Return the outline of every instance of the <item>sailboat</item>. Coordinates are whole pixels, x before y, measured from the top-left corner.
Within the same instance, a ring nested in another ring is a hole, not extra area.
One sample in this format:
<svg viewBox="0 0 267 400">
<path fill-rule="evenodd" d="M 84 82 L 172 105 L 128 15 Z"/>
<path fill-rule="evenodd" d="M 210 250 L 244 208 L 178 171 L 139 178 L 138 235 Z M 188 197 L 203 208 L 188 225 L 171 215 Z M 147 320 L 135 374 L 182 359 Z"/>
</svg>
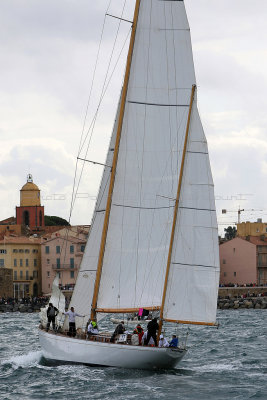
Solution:
<svg viewBox="0 0 267 400">
<path fill-rule="evenodd" d="M 210 166 L 207 143 L 197 108 L 197 92 L 191 45 L 190 31 L 183 0 L 136 0 L 133 22 L 123 86 L 89 236 L 70 306 L 74 307 L 79 314 L 88 316 L 93 320 L 104 314 L 125 314 L 134 313 L 143 308 L 152 312 L 159 312 L 159 335 L 166 323 L 216 326 L 216 314 L 219 277 L 218 236 L 213 183 Z M 48 359 L 93 365 L 146 369 L 175 367 L 186 353 L 186 348 L 163 348 L 131 345 L 127 341 L 111 343 L 108 336 L 102 335 L 95 341 L 39 330 L 39 337 L 44 357 Z M 84 326 L 84 318 L 76 318 L 77 329 Z"/>
</svg>

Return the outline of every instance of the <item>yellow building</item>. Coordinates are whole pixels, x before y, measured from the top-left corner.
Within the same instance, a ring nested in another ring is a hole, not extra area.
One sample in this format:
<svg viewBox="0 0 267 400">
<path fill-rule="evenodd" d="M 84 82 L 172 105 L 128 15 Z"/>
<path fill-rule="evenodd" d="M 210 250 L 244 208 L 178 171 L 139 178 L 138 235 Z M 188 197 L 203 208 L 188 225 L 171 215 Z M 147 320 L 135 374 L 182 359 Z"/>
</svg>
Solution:
<svg viewBox="0 0 267 400">
<path fill-rule="evenodd" d="M 257 222 L 248 222 L 238 223 L 237 226 L 237 236 L 243 237 L 250 236 L 262 236 L 267 237 L 267 223 L 263 223 L 261 219 L 258 219 Z"/>
<path fill-rule="evenodd" d="M 13 296 L 17 298 L 21 298 L 29 296 L 37 296 L 41 294 L 41 260 L 40 239 L 33 237 L 23 237 L 25 236 L 16 237 L 8 236 L 1 240 L 0 241 L 0 267 L 10 268 L 13 272 Z"/>
</svg>

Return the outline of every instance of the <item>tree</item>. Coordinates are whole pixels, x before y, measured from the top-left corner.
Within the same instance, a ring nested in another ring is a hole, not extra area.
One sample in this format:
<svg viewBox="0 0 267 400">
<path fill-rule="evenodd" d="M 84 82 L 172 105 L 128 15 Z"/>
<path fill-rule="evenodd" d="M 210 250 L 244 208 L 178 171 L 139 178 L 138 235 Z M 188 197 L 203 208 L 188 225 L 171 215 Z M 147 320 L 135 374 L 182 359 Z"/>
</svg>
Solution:
<svg viewBox="0 0 267 400">
<path fill-rule="evenodd" d="M 228 226 L 228 228 L 224 228 L 225 234 L 225 238 L 226 240 L 230 240 L 236 237 L 237 231 L 236 227 Z"/>
<path fill-rule="evenodd" d="M 70 224 L 64 219 L 60 217 L 56 216 L 45 216 L 45 225 L 48 226 L 69 226 Z"/>
</svg>

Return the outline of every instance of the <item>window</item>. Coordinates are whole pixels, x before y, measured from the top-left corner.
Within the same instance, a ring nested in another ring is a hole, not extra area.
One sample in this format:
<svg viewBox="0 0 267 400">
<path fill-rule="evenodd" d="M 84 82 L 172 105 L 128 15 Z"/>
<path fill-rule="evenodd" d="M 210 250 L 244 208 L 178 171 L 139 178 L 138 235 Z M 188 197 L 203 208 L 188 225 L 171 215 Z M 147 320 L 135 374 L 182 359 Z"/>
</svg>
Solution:
<svg viewBox="0 0 267 400">
<path fill-rule="evenodd" d="M 0 259 L 0 267 L 4 267 L 4 262 L 5 260 L 4 259 Z"/>
<path fill-rule="evenodd" d="M 38 271 L 33 271 L 33 278 L 38 278 Z"/>
<path fill-rule="evenodd" d="M 17 271 L 14 271 L 14 280 L 17 280 Z"/>
<path fill-rule="evenodd" d="M 48 288 L 50 288 L 50 284 L 48 284 Z"/>
<path fill-rule="evenodd" d="M 266 234 L 267 232 L 267 227 L 266 229 Z"/>
<path fill-rule="evenodd" d="M 30 253 L 30 250 L 29 249 L 25 249 L 25 253 Z"/>
<path fill-rule="evenodd" d="M 48 259 L 46 260 L 48 265 L 50 264 L 50 259 Z"/>
<path fill-rule="evenodd" d="M 45 246 L 45 253 L 48 254 L 49 254 L 50 250 L 49 246 Z"/>
<path fill-rule="evenodd" d="M 234 276 L 236 277 L 236 272 L 234 272 Z"/>
<path fill-rule="evenodd" d="M 70 271 L 70 278 L 74 278 L 74 271 Z"/>
<path fill-rule="evenodd" d="M 84 252 L 85 248 L 85 245 L 81 245 L 81 252 Z"/>
<path fill-rule="evenodd" d="M 227 275 L 226 271 L 225 273 L 224 271 L 224 277 L 228 276 Z"/>
<path fill-rule="evenodd" d="M 56 246 L 56 253 L 59 254 L 60 254 L 60 246 Z"/>
<path fill-rule="evenodd" d="M 26 280 L 29 280 L 29 271 L 27 269 L 26 274 Z"/>
<path fill-rule="evenodd" d="M 34 267 L 37 267 L 37 259 L 34 259 Z"/>
<path fill-rule="evenodd" d="M 30 266 L 29 265 L 29 260 L 27 258 L 25 261 L 26 267 Z"/>
<path fill-rule="evenodd" d="M 20 259 L 20 267 L 24 266 L 23 265 L 23 259 Z"/>
<path fill-rule="evenodd" d="M 259 233 L 259 228 L 258 229 L 257 227 L 256 232 Z"/>
<path fill-rule="evenodd" d="M 73 254 L 74 252 L 74 246 L 72 245 L 70 245 L 70 253 Z"/>
<path fill-rule="evenodd" d="M 25 251 L 23 249 L 19 249 L 19 253 L 23 253 Z"/>
<path fill-rule="evenodd" d="M 236 249 L 234 248 L 233 248 L 233 249 L 234 254 Z"/>
<path fill-rule="evenodd" d="M 60 258 L 57 258 L 56 261 L 56 265 L 59 270 L 60 267 Z"/>
<path fill-rule="evenodd" d="M 33 253 L 38 253 L 38 250 L 37 249 L 33 249 L 32 252 Z"/>
<path fill-rule="evenodd" d="M 17 259 L 14 259 L 14 267 L 17 267 Z"/>
<path fill-rule="evenodd" d="M 226 264 L 226 260 L 224 258 L 223 260 L 223 264 Z"/>
<path fill-rule="evenodd" d="M 21 269 L 20 274 L 20 279 L 23 279 L 23 271 Z"/>
<path fill-rule="evenodd" d="M 50 271 L 47 271 L 47 277 L 50 277 Z"/>
<path fill-rule="evenodd" d="M 70 268 L 74 268 L 74 258 L 70 258 Z"/>
<path fill-rule="evenodd" d="M 13 249 L 13 253 L 18 253 L 18 250 L 17 249 Z"/>
<path fill-rule="evenodd" d="M 0 254 L 6 254 L 7 253 L 6 249 L 0 249 Z"/>
</svg>

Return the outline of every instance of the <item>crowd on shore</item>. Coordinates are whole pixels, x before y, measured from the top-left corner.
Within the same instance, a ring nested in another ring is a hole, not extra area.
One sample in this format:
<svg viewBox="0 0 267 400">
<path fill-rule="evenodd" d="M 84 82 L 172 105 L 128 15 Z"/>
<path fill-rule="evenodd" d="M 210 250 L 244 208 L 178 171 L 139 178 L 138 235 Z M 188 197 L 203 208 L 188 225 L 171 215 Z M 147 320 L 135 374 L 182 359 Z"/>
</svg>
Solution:
<svg viewBox="0 0 267 400">
<path fill-rule="evenodd" d="M 248 283 L 244 284 L 230 283 L 232 282 L 225 284 L 221 283 L 219 284 L 219 288 L 226 288 L 230 287 L 241 288 L 258 287 L 267 287 L 267 284 L 263 285 L 264 284 L 258 285 L 255 283 Z"/>
<path fill-rule="evenodd" d="M 0 297 L 0 305 L 25 305 L 39 306 L 37 305 L 43 306 L 43 305 L 48 303 L 49 298 L 45 296 L 42 296 L 38 297 L 27 297 L 21 298 L 19 299 L 10 297 L 6 298 L 4 297 Z"/>
</svg>

